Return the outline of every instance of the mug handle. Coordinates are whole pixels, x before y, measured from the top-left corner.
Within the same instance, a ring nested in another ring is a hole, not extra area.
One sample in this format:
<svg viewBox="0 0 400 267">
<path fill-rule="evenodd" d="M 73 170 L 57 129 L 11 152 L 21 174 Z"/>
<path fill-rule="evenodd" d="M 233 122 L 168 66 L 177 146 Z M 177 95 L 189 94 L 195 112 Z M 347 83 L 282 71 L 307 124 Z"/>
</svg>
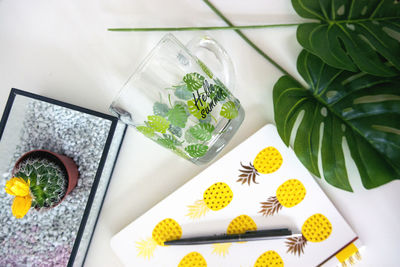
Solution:
<svg viewBox="0 0 400 267">
<path fill-rule="evenodd" d="M 220 77 L 224 80 L 222 81 L 230 91 L 234 91 L 235 81 L 234 79 L 235 75 L 234 67 L 231 59 L 225 49 L 216 41 L 208 35 L 202 35 L 193 38 L 186 46 L 193 54 L 202 49 L 206 49 L 209 52 L 213 53 L 219 62 L 222 66 L 222 75 L 225 77 Z"/>
</svg>

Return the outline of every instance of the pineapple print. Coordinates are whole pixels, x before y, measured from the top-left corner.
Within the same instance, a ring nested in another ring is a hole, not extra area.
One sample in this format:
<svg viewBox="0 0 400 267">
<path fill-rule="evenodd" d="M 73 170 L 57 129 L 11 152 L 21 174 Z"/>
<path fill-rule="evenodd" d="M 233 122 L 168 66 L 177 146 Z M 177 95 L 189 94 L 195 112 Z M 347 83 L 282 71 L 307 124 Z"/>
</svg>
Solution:
<svg viewBox="0 0 400 267">
<path fill-rule="evenodd" d="M 267 267 L 271 266 L 276 267 L 283 267 L 284 265 L 283 261 L 279 254 L 276 252 L 272 250 L 269 250 L 264 253 L 259 257 L 254 265 L 254 267 Z"/>
<path fill-rule="evenodd" d="M 240 215 L 231 221 L 227 229 L 227 234 L 243 234 L 248 231 L 253 231 L 257 230 L 257 226 L 254 221 L 250 216 L 246 215 Z"/>
<path fill-rule="evenodd" d="M 232 220 L 228 226 L 227 230 L 227 234 L 243 234 L 248 231 L 253 231 L 257 230 L 257 226 L 253 220 L 252 218 L 247 215 L 240 215 Z M 231 243 L 215 243 L 217 244 L 212 244 L 213 249 L 214 250 L 211 252 L 224 257 L 228 254 L 230 246 L 233 244 Z"/>
<path fill-rule="evenodd" d="M 182 259 L 178 265 L 178 267 L 207 267 L 207 263 L 203 256 L 200 253 L 196 252 L 192 252 L 183 257 Z"/>
<path fill-rule="evenodd" d="M 257 154 L 256 158 L 254 159 L 254 163 L 249 163 L 249 165 L 245 165 L 241 163 L 242 169 L 238 169 L 241 173 L 237 182 L 241 182 L 243 184 L 248 183 L 249 186 L 252 182 L 257 184 L 256 177 L 262 174 L 267 174 L 272 173 L 278 170 L 282 166 L 283 159 L 280 153 L 276 148 L 270 146 L 265 148 Z"/>
<path fill-rule="evenodd" d="M 217 182 L 211 186 L 205 191 L 203 195 L 203 199 L 195 202 L 194 205 L 188 205 L 189 212 L 185 215 L 192 219 L 196 219 L 200 218 L 206 214 L 209 210 L 217 211 L 222 209 L 229 205 L 233 198 L 233 193 L 229 186 L 225 183 L 221 182 Z"/>
<path fill-rule="evenodd" d="M 232 245 L 232 243 L 215 243 L 217 244 L 212 244 L 212 253 L 221 256 L 225 257 L 229 252 L 229 249 Z"/>
<path fill-rule="evenodd" d="M 299 237 L 292 237 L 287 239 L 286 244 L 288 248 L 287 252 L 293 253 L 299 256 L 304 252 L 304 247 L 308 241 L 316 243 L 321 242 L 325 240 L 329 237 L 332 232 L 332 226 L 330 222 L 324 215 L 320 214 L 314 214 L 307 219 L 304 223 L 302 227 L 302 235 Z"/>
<path fill-rule="evenodd" d="M 291 208 L 299 204 L 304 198 L 306 194 L 306 190 L 303 184 L 299 180 L 295 179 L 290 179 L 286 181 L 286 182 L 279 186 L 276 192 L 276 196 L 270 196 L 266 202 L 261 202 L 261 210 L 258 212 L 261 213 L 265 216 L 273 215 L 279 211 L 283 207 Z"/>
<path fill-rule="evenodd" d="M 164 242 L 181 238 L 182 234 L 182 230 L 180 225 L 174 220 L 170 218 L 168 218 L 159 222 L 154 228 L 152 232 L 152 237 L 147 238 L 147 239 L 136 242 L 136 247 L 138 251 L 138 256 L 148 259 L 152 257 L 157 246 L 164 246 Z"/>
</svg>

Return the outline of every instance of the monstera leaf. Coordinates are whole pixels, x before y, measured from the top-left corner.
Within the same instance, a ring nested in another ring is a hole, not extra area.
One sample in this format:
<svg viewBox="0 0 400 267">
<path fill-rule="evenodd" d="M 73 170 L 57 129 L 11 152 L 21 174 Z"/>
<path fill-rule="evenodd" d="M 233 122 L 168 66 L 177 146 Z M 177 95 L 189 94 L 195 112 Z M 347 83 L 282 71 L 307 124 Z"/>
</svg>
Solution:
<svg viewBox="0 0 400 267">
<path fill-rule="evenodd" d="M 175 150 L 179 150 L 179 149 L 175 147 L 178 146 L 182 145 L 183 141 L 180 141 L 173 136 L 174 135 L 167 134 L 163 134 L 163 138 L 159 137 L 156 139 L 152 139 L 154 140 L 159 144 L 169 149 Z"/>
<path fill-rule="evenodd" d="M 192 98 L 193 98 L 193 93 L 188 90 L 186 84 L 183 85 L 173 86 L 174 90 L 174 95 L 179 98 L 184 100 L 188 100 Z"/>
<path fill-rule="evenodd" d="M 215 79 L 216 84 L 215 85 L 214 87 L 217 89 L 217 98 L 220 102 L 221 101 L 225 100 L 227 96 L 231 95 L 231 94 L 224 84 L 218 79 Z"/>
<path fill-rule="evenodd" d="M 316 176 L 320 176 L 318 165 L 318 155 L 321 155 L 323 175 L 328 183 L 345 190 L 352 191 L 347 175 L 344 154 L 342 144 L 347 143 L 351 155 L 359 171 L 364 187 L 370 189 L 400 178 L 400 76 L 390 78 L 374 76 L 364 73 L 355 73 L 331 67 L 309 52 L 302 51 L 297 62 L 298 71 L 308 84 L 307 90 L 292 78 L 286 75 L 280 78 L 274 88 L 273 93 L 275 116 L 278 132 L 288 146 L 293 132 L 295 132 L 294 145 L 294 151 L 305 166 Z"/>
<path fill-rule="evenodd" d="M 198 141 L 198 139 L 193 136 L 190 132 L 189 130 L 185 132 L 184 137 L 186 142 L 189 143 L 197 143 Z"/>
<path fill-rule="evenodd" d="M 201 124 L 200 124 L 193 126 L 190 128 L 189 129 L 190 134 L 197 139 L 201 141 L 209 141 L 211 138 L 215 127 L 211 124 L 205 123 Z"/>
<path fill-rule="evenodd" d="M 233 119 L 237 117 L 238 115 L 238 110 L 234 102 L 233 101 L 229 101 L 224 104 L 223 105 L 221 109 L 220 115 L 228 119 Z"/>
<path fill-rule="evenodd" d="M 170 138 L 159 138 L 155 141 L 159 144 L 165 147 L 166 148 L 171 149 L 175 149 L 175 145 L 172 139 Z"/>
<path fill-rule="evenodd" d="M 209 104 L 199 99 L 197 106 L 194 100 L 191 100 L 187 101 L 188 111 L 199 120 L 203 119 L 208 118 L 207 113 L 203 112 L 202 114 L 202 110 L 209 109 Z M 203 117 L 203 116 L 207 116 L 204 118 Z"/>
<path fill-rule="evenodd" d="M 186 123 L 188 118 L 185 107 L 181 104 L 176 104 L 173 108 L 168 111 L 167 115 L 168 119 L 171 123 L 173 125 L 181 128 L 185 128 Z"/>
<path fill-rule="evenodd" d="M 204 80 L 205 78 L 201 75 L 197 73 L 188 73 L 190 74 L 186 74 L 183 78 L 183 81 L 186 83 L 187 87 L 188 90 L 192 92 L 197 90 L 201 88 L 203 85 Z"/>
<path fill-rule="evenodd" d="M 175 126 L 171 124 L 168 129 L 168 131 L 172 133 L 174 135 L 178 137 L 181 137 L 182 135 L 182 128 Z"/>
<path fill-rule="evenodd" d="M 208 146 L 201 144 L 196 144 L 194 145 L 190 145 L 186 147 L 185 146 L 185 151 L 192 157 L 196 158 L 204 156 L 207 152 L 208 150 Z"/>
<path fill-rule="evenodd" d="M 168 105 L 163 103 L 157 102 L 155 102 L 153 106 L 153 111 L 155 115 L 157 115 L 165 117 L 167 114 L 169 110 L 169 109 Z"/>
<path fill-rule="evenodd" d="M 304 23 L 297 28 L 297 38 L 299 42 L 305 49 L 321 58 L 326 63 L 334 67 L 351 71 L 356 71 L 360 70 L 378 76 L 392 77 L 400 74 L 400 4 L 398 0 L 303 0 L 292 0 L 292 5 L 299 15 L 305 18 L 316 19 L 320 22 L 312 23 Z"/>
<path fill-rule="evenodd" d="M 166 119 L 160 116 L 156 115 L 150 115 L 152 116 L 148 116 L 148 123 L 147 121 L 148 126 L 154 129 L 155 131 L 163 133 L 166 133 L 166 130 L 169 128 L 170 122 L 166 120 Z"/>
<path fill-rule="evenodd" d="M 137 126 L 136 129 L 147 137 L 152 138 L 155 134 L 155 129 L 151 128 L 152 127 L 142 126 Z"/>
</svg>

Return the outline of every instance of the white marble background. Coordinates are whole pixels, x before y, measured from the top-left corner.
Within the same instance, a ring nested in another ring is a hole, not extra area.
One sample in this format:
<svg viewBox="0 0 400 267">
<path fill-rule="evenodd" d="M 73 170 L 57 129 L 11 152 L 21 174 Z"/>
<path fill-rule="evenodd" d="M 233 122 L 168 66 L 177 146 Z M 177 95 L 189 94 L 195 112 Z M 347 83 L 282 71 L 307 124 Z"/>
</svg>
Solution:
<svg viewBox="0 0 400 267">
<path fill-rule="evenodd" d="M 119 33 L 106 31 L 107 27 L 190 26 L 225 25 L 201 0 L 140 1 L 136 0 L 117 0 L 113 1 L 99 0 L 34 0 L 0 0 L 0 110 L 4 109 L 10 88 L 15 87 L 106 113 L 113 97 L 138 64 L 164 34 L 159 32 L 145 33 Z M 121 264 L 110 248 L 109 242 L 111 237 L 154 205 L 204 169 L 182 159 L 130 129 L 127 133 L 115 170 L 85 266 L 120 266 Z M 400 181 L 396 181 L 373 190 L 363 190 L 353 163 L 349 162 L 351 183 L 356 193 L 350 193 L 334 188 L 323 181 L 319 181 L 323 189 L 359 235 L 368 248 L 359 266 L 398 266 L 400 246 L 400 214 L 398 207 L 400 200 Z M 226 49 L 231 56 L 236 69 L 236 95 L 241 101 L 246 111 L 246 118 L 239 131 L 221 155 L 230 150 L 267 123 L 273 123 L 272 87 L 282 74 L 252 49 L 233 31 L 210 32 Z M 301 20 L 292 8 L 289 0 L 278 1 L 274 0 L 227 1 L 214 0 L 215 5 L 234 23 L 241 24 L 295 22 Z M 246 35 L 292 74 L 297 75 L 295 64 L 297 56 L 301 49 L 295 38 L 296 27 L 244 31 Z M 180 32 L 175 35 L 185 43 L 196 34 L 192 32 Z"/>
</svg>

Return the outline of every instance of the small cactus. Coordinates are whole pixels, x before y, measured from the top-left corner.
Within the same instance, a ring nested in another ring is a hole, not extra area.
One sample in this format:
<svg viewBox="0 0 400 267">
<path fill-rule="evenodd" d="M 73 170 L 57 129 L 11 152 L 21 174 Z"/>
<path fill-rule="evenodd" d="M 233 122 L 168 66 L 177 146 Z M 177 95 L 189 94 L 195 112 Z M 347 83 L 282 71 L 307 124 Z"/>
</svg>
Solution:
<svg viewBox="0 0 400 267">
<path fill-rule="evenodd" d="M 29 158 L 19 164 L 14 173 L 14 177 L 19 177 L 25 180 L 25 182 L 29 183 L 29 190 L 32 197 L 32 207 L 38 209 L 51 207 L 57 204 L 63 197 L 66 193 L 68 184 L 66 173 L 55 163 L 45 158 Z"/>
</svg>

